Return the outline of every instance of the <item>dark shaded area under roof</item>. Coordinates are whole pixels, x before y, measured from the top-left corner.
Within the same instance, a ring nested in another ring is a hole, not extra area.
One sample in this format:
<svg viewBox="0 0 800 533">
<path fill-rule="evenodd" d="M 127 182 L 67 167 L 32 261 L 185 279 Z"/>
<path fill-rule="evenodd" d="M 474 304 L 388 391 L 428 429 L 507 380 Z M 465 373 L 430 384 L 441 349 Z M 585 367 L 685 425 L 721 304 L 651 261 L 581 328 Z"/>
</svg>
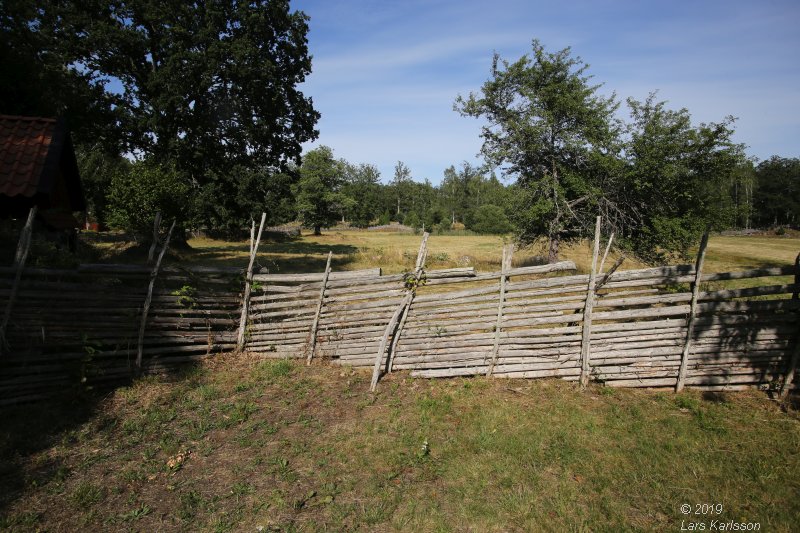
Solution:
<svg viewBox="0 0 800 533">
<path fill-rule="evenodd" d="M 42 219 L 49 226 L 62 229 L 78 226 L 71 212 L 86 210 L 86 203 L 71 139 L 64 121 L 47 118 L 0 115 L 0 218 L 15 218 L 24 217 L 32 206 L 37 205 Z"/>
</svg>

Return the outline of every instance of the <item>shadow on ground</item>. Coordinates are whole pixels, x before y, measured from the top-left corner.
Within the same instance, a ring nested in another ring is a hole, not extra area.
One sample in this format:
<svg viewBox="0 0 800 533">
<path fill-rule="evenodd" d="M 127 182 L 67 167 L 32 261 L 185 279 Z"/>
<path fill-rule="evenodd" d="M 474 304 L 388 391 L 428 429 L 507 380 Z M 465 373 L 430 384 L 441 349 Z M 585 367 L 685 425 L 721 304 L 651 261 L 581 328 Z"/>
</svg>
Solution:
<svg viewBox="0 0 800 533">
<path fill-rule="evenodd" d="M 62 393 L 45 400 L 0 408 L 0 524 L 9 506 L 22 495 L 27 487 L 45 485 L 55 481 L 57 485 L 67 479 L 72 473 L 58 453 L 49 454 L 43 461 L 40 455 L 35 462 L 30 458 L 45 449 L 56 449 L 59 444 L 69 445 L 79 441 L 80 431 L 101 432 L 118 424 L 117 418 L 103 412 L 101 403 L 118 389 L 132 384 L 132 379 L 123 379 L 89 391 L 77 386 L 62 388 Z M 191 363 L 172 370 L 164 379 L 171 382 L 178 382 L 194 371 L 197 365 Z M 99 452 L 87 450 L 87 454 Z"/>
<path fill-rule="evenodd" d="M 256 265 L 273 273 L 319 272 L 324 270 L 328 252 L 333 252 L 332 269 L 338 270 L 353 262 L 358 248 L 352 245 L 319 243 L 294 240 L 295 241 L 261 243 Z M 221 266 L 246 268 L 248 260 L 249 243 L 236 243 L 220 246 L 198 247 L 180 254 L 180 259 L 187 263 L 208 266 Z"/>
</svg>

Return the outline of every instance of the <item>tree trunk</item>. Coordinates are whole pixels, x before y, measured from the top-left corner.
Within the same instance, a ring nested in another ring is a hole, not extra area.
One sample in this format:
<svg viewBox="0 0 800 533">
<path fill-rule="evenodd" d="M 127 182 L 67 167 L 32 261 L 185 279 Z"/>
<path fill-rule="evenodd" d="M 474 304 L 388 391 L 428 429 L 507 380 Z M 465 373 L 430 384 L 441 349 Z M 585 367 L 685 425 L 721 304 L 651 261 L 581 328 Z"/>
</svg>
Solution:
<svg viewBox="0 0 800 533">
<path fill-rule="evenodd" d="M 186 233 L 186 229 L 182 227 L 176 226 L 172 235 L 169 248 L 172 250 L 178 249 L 181 250 L 190 250 L 193 248 L 189 245 Z"/>
<path fill-rule="evenodd" d="M 321 226 L 319 225 L 315 225 L 314 228 L 314 235 L 317 236 L 321 235 Z"/>
<path fill-rule="evenodd" d="M 550 264 L 557 263 L 559 254 L 560 237 L 557 235 L 550 236 L 549 251 L 548 261 Z"/>
</svg>

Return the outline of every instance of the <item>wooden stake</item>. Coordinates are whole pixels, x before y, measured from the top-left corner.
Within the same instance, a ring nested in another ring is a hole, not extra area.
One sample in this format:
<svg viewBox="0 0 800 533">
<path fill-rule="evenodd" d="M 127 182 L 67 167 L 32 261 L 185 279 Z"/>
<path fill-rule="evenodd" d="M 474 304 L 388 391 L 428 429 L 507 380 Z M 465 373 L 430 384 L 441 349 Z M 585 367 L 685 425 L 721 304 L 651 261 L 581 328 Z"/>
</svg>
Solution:
<svg viewBox="0 0 800 533">
<path fill-rule="evenodd" d="M 6 344 L 5 335 L 15 301 L 24 268 L 26 263 L 32 241 L 33 226 L 38 207 L 34 205 L 29 211 L 28 217 L 26 223 L 21 232 L 13 266 L 16 267 L 15 277 L 14 278 L 0 329 L 0 354 L 5 350 Z"/>
<path fill-rule="evenodd" d="M 580 384 L 581 388 L 585 388 L 589 382 L 590 364 L 590 344 L 592 313 L 594 303 L 595 291 L 595 283 L 600 242 L 601 217 L 597 215 L 591 268 L 587 291 L 586 301 L 584 307 L 582 331 L 581 354 L 581 363 Z"/>
<path fill-rule="evenodd" d="M 374 365 L 370 389 L 371 393 L 375 391 L 379 379 L 389 335 L 394 331 L 401 316 L 408 311 L 415 293 L 416 287 L 412 287 L 406 296 L 393 314 L 384 331 Z M 416 261 L 414 275 L 416 280 L 418 280 L 424 268 L 424 262 L 427 255 L 427 241 L 429 237 L 429 233 L 425 232 L 423 235 Z M 395 348 L 401 332 L 401 328 L 397 328 L 392 345 Z"/>
<path fill-rule="evenodd" d="M 25 262 L 26 255 L 30 247 L 32 240 L 33 225 L 38 208 L 37 206 L 33 206 L 29 211 L 28 217 L 20 235 L 13 265 L 15 267 Z"/>
<path fill-rule="evenodd" d="M 160 211 L 158 211 L 155 216 L 154 222 L 152 242 L 148 254 L 147 265 L 152 264 L 154 257 L 155 251 L 157 247 L 159 241 L 158 236 L 162 216 Z"/>
<path fill-rule="evenodd" d="M 800 357 L 800 333 L 795 338 L 795 345 L 781 389 L 779 397 L 784 399 L 792 386 Z M 795 259 L 795 277 L 794 284 L 795 288 L 792 295 L 792 299 L 796 300 L 800 299 L 800 295 L 797 288 L 800 287 L 800 253 Z"/>
<path fill-rule="evenodd" d="M 387 367 L 387 372 L 391 373 L 396 349 L 405 326 L 416 292 L 416 287 L 412 291 L 407 303 L 403 306 L 403 310 L 397 330 L 392 340 L 392 343 L 389 349 L 389 357 Z M 420 247 L 415 265 L 415 278 L 418 280 L 426 262 L 428 252 L 427 245 L 428 233 L 423 232 L 423 238 Z"/>
<path fill-rule="evenodd" d="M 603 267 L 610 250 L 614 237 L 615 233 L 612 233 L 609 238 L 607 245 L 598 269 L 598 273 L 602 273 L 603 271 Z"/>
<path fill-rule="evenodd" d="M 249 254 L 251 254 L 252 256 L 255 237 L 255 223 L 254 219 L 251 219 L 250 239 L 249 244 L 250 245 L 249 250 Z"/>
<path fill-rule="evenodd" d="M 309 347 L 309 351 L 307 357 L 307 365 L 310 365 L 315 350 L 318 325 L 323 305 L 327 281 L 331 270 L 332 251 L 329 251 L 325 270 L 321 286 L 318 304 L 310 332 Z"/>
<path fill-rule="evenodd" d="M 694 327 L 698 296 L 701 283 L 702 269 L 709 237 L 708 231 L 706 231 L 702 238 L 695 268 L 695 278 L 693 283 L 692 294 L 688 319 L 686 337 L 681 357 L 681 362 L 675 387 L 675 392 L 680 392 L 684 387 L 685 380 L 687 375 L 689 354 L 690 352 Z"/>
<path fill-rule="evenodd" d="M 245 333 L 249 310 L 249 303 L 253 277 L 253 270 L 256 256 L 265 223 L 266 213 L 262 213 L 258 234 L 256 239 L 252 247 L 247 271 L 246 275 L 245 286 L 242 304 L 242 309 L 238 331 L 237 344 L 237 351 L 242 351 L 245 346 Z"/>
<path fill-rule="evenodd" d="M 163 246 L 151 273 L 150 278 L 147 295 L 143 307 L 139 331 L 136 364 L 137 371 L 141 371 L 143 355 L 143 348 L 145 331 L 147 319 L 152 298 L 155 281 L 162 261 L 168 247 L 172 232 L 176 224 L 174 219 L 167 235 Z"/>
<path fill-rule="evenodd" d="M 595 292 L 597 291 L 609 281 L 614 273 L 625 260 L 625 256 L 620 256 L 617 260 L 603 277 L 603 278 L 596 283 L 595 288 Z M 602 270 L 598 270 L 598 272 L 602 272 Z"/>
<path fill-rule="evenodd" d="M 499 288 L 499 300 L 495 328 L 491 362 L 486 372 L 486 376 L 491 376 L 497 361 L 499 350 L 500 334 L 506 291 L 507 274 L 511 267 L 511 262 L 513 254 L 513 245 L 503 247 L 501 272 Z"/>
</svg>

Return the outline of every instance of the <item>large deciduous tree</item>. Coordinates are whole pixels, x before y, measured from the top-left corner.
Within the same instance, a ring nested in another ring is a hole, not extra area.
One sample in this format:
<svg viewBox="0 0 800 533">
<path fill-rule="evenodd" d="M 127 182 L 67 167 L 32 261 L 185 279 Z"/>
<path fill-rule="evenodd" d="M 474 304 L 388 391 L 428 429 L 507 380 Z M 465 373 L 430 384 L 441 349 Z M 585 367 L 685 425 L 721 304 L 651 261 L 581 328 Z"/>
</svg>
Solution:
<svg viewBox="0 0 800 533">
<path fill-rule="evenodd" d="M 238 179 L 253 170 L 264 176 L 285 169 L 289 162 L 299 162 L 302 143 L 316 138 L 315 124 L 319 117 L 311 101 L 297 87 L 311 71 L 311 60 L 307 48 L 308 17 L 300 11 L 291 11 L 288 0 L 210 0 L 198 2 L 165 2 L 157 0 L 111 0 L 107 2 L 74 2 L 66 0 L 42 0 L 36 8 L 24 9 L 25 3 L 12 0 L 0 19 L 4 35 L 20 43 L 13 54 L 4 49 L 20 79 L 0 84 L 5 95 L 26 80 L 42 80 L 23 89 L 40 91 L 39 101 L 63 89 L 42 85 L 52 80 L 68 80 L 67 89 L 77 97 L 56 99 L 61 107 L 75 115 L 87 116 L 75 109 L 85 101 L 98 111 L 90 116 L 104 121 L 101 130 L 118 136 L 117 150 L 172 168 L 202 198 L 234 197 L 239 192 Z M 212 203 L 195 202 L 201 208 L 198 221 L 217 225 L 221 211 L 232 216 L 226 223 L 252 215 L 230 210 L 238 204 L 230 201 L 223 211 Z M 25 71 L 24 58 L 31 56 L 38 62 Z M 39 114 L 49 114 L 49 108 L 37 104 Z"/>
<path fill-rule="evenodd" d="M 297 212 L 304 225 L 313 228 L 315 236 L 321 234 L 321 228 L 329 226 L 335 223 L 340 213 L 352 206 L 353 200 L 342 193 L 341 188 L 344 183 L 345 168 L 342 162 L 334 159 L 332 150 L 325 145 L 308 152 L 303 158 L 302 164 L 299 170 L 300 178 L 296 186 Z"/>
<path fill-rule="evenodd" d="M 744 147 L 731 141 L 733 117 L 729 117 L 719 123 L 692 125 L 689 112 L 685 109 L 676 111 L 668 109 L 664 102 L 655 101 L 655 94 L 651 94 L 645 102 L 628 99 L 632 120 L 628 127 L 628 134 L 625 145 L 626 162 L 624 184 L 617 193 L 632 219 L 624 234 L 628 245 L 641 257 L 649 261 L 662 262 L 688 257 L 689 249 L 698 242 L 702 233 L 708 229 L 726 229 L 734 222 L 736 210 L 730 199 L 729 186 L 744 161 Z"/>
<path fill-rule="evenodd" d="M 520 240 L 528 245 L 545 236 L 549 241 L 549 260 L 557 261 L 560 242 L 583 235 L 605 202 L 603 181 L 608 175 L 604 168 L 608 157 L 616 150 L 617 127 L 613 114 L 617 106 L 614 95 L 606 98 L 598 94 L 599 85 L 592 85 L 586 71 L 588 67 L 580 58 L 572 57 L 569 48 L 553 53 L 547 52 L 538 40 L 533 40 L 533 56 L 526 55 L 513 63 L 503 60 L 495 53 L 490 78 L 483 86 L 480 94 L 471 93 L 468 98 L 458 97 L 454 107 L 464 116 L 481 117 L 486 120 L 481 133 L 483 140 L 482 153 L 490 163 L 501 166 L 506 174 L 517 178 L 519 201 L 514 213 Z"/>
<path fill-rule="evenodd" d="M 119 135 L 111 126 L 115 119 L 114 105 L 119 103 L 116 96 L 105 91 L 103 80 L 76 65 L 71 48 L 62 36 L 60 9 L 51 1 L 5 0 L 0 3 L 0 63 L 2 70 L 0 77 L 0 113 L 14 115 L 54 117 L 66 118 L 73 140 L 79 146 L 89 144 L 111 150 L 118 150 Z"/>
<path fill-rule="evenodd" d="M 343 162 L 345 173 L 345 182 L 342 188 L 342 193 L 351 199 L 355 199 L 359 201 L 349 203 L 345 216 L 354 227 L 367 227 L 371 221 L 379 216 L 382 210 L 381 195 L 380 173 L 376 166 L 369 164 L 361 164 L 357 165 Z"/>
</svg>

